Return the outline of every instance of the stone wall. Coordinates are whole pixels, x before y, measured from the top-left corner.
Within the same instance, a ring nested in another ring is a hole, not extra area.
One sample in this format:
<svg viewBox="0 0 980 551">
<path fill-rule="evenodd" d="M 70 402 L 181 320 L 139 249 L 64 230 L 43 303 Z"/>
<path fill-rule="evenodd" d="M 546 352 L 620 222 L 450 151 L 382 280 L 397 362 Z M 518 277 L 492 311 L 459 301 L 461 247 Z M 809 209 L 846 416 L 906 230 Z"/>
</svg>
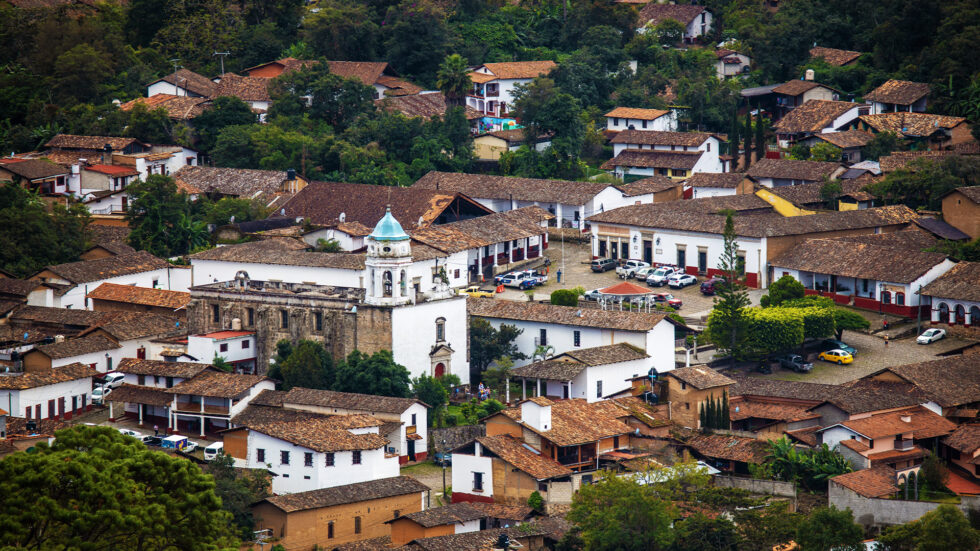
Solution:
<svg viewBox="0 0 980 551">
<path fill-rule="evenodd" d="M 907 523 L 918 519 L 927 513 L 936 509 L 940 504 L 935 502 L 913 501 L 893 499 L 866 498 L 832 481 L 829 486 L 829 504 L 840 509 L 848 508 L 852 511 L 855 521 L 867 527 L 875 526 L 880 527 Z M 958 506 L 966 515 L 970 509 L 980 509 L 980 496 L 961 496 L 961 502 Z"/>
<path fill-rule="evenodd" d="M 485 425 L 479 425 L 471 425 L 429 429 L 429 442 L 433 453 L 442 449 L 442 439 L 446 440 L 446 449 L 451 450 L 463 445 L 478 437 L 486 435 Z"/>
<path fill-rule="evenodd" d="M 739 488 L 744 489 L 756 494 L 760 494 L 791 498 L 795 500 L 797 496 L 796 487 L 792 482 L 778 481 L 716 475 L 714 478 L 715 485 L 720 487 Z"/>
</svg>

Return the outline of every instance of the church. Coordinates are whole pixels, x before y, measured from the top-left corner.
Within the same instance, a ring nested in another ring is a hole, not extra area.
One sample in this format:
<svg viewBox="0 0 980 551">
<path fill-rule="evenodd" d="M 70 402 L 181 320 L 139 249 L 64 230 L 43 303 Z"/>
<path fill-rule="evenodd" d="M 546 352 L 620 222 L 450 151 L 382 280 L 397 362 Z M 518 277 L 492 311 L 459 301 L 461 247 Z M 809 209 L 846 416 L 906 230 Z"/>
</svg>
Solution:
<svg viewBox="0 0 980 551">
<path fill-rule="evenodd" d="M 192 335 L 231 329 L 255 333 L 256 372 L 266 373 L 280 339 L 321 341 L 336 361 L 356 350 L 370 354 L 380 350 L 391 350 L 395 361 L 406 367 L 412 376 L 456 374 L 465 385 L 469 380 L 466 297 L 455 294 L 452 283 L 453 268 L 444 254 L 412 240 L 388 209 L 365 240 L 364 253 L 319 253 L 291 247 L 286 241 L 273 240 L 216 248 L 209 260 L 196 255 L 194 259 L 220 266 L 222 274 L 235 267 L 234 277 L 192 287 L 187 322 Z M 195 262 L 195 271 L 205 268 Z"/>
</svg>

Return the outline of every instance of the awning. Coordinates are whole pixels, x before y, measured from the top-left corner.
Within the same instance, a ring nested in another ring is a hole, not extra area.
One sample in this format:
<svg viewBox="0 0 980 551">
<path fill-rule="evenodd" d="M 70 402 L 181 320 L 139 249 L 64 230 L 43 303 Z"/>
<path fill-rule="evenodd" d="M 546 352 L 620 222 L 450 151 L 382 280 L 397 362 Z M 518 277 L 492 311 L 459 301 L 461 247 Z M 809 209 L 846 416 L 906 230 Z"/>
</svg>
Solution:
<svg viewBox="0 0 980 551">
<path fill-rule="evenodd" d="M 419 434 L 415 433 L 410 434 L 406 435 L 406 438 L 410 440 L 422 440 L 422 438 Z"/>
</svg>

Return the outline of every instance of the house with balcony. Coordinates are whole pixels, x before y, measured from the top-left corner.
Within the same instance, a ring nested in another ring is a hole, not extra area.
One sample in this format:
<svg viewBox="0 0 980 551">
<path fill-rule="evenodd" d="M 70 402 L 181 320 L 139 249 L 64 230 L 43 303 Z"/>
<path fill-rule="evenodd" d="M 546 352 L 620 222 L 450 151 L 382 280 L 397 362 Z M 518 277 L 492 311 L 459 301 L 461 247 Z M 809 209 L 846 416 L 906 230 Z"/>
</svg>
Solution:
<svg viewBox="0 0 980 551">
<path fill-rule="evenodd" d="M 899 485 L 907 481 L 913 486 L 923 458 L 927 452 L 937 446 L 940 439 L 952 433 L 957 425 L 922 405 L 910 408 L 852 417 L 821 429 L 817 431 L 820 442 L 838 450 L 851 464 L 855 470 L 886 467 L 896 470 Z"/>
<path fill-rule="evenodd" d="M 919 294 L 930 298 L 931 304 L 931 313 L 930 320 L 932 324 L 944 324 L 952 326 L 974 327 L 980 325 L 980 263 L 961 261 L 921 289 Z"/>
<path fill-rule="evenodd" d="M 205 435 L 209 432 L 213 433 L 231 427 L 231 418 L 243 411 L 250 401 L 264 390 L 274 390 L 275 385 L 274 381 L 263 376 L 209 371 L 203 371 L 197 375 L 181 382 L 164 391 L 172 396 L 167 427 L 169 432 Z"/>
<path fill-rule="evenodd" d="M 942 440 L 943 446 L 943 456 L 950 461 L 958 473 L 966 473 L 973 482 L 980 482 L 980 424 L 972 423 L 960 425 L 951 433 Z"/>
<path fill-rule="evenodd" d="M 930 84 L 890 79 L 864 96 L 864 100 L 871 105 L 870 115 L 895 112 L 925 112 L 928 105 L 928 98 L 931 92 Z"/>
<path fill-rule="evenodd" d="M 522 389 L 522 400 L 527 399 L 527 383 L 531 383 L 535 396 L 547 396 L 559 399 L 581 398 L 590 403 L 599 401 L 630 388 L 630 379 L 647 372 L 652 361 L 644 351 L 627 343 L 609 345 L 573 350 L 511 370 L 510 380 L 520 380 Z"/>
<path fill-rule="evenodd" d="M 28 190 L 35 191 L 43 195 L 71 194 L 72 190 L 69 181 L 69 171 L 62 165 L 39 159 L 27 159 L 16 157 L 0 158 L 0 181 L 8 181 L 16 183 Z"/>
<path fill-rule="evenodd" d="M 125 374 L 123 384 L 112 391 L 106 399 L 109 404 L 109 420 L 114 421 L 124 417 L 136 420 L 140 426 L 148 425 L 169 426 L 171 419 L 171 407 L 173 403 L 173 395 L 165 391 L 176 385 L 193 378 L 207 370 L 217 371 L 208 363 L 176 362 L 149 359 L 131 358 L 123 358 L 114 372 Z"/>
<path fill-rule="evenodd" d="M 607 121 L 606 134 L 613 135 L 624 130 L 649 130 L 667 132 L 676 131 L 677 127 L 676 111 L 654 109 L 621 107 L 617 107 L 604 115 Z"/>
<path fill-rule="evenodd" d="M 614 156 L 620 156 L 623 152 L 642 151 L 669 152 L 701 152 L 695 163 L 690 169 L 690 174 L 703 173 L 721 173 L 729 171 L 728 161 L 720 155 L 721 140 L 714 134 L 698 132 L 670 132 L 634 130 L 620 131 L 611 141 Z M 680 176 L 666 168 L 657 167 L 656 175 L 676 177 Z M 615 166 L 627 166 L 614 160 L 610 162 Z M 687 177 L 689 174 L 679 175 Z"/>
<path fill-rule="evenodd" d="M 797 143 L 802 142 L 812 146 L 817 136 L 828 135 L 843 131 L 860 116 L 867 113 L 868 109 L 864 104 L 821 99 L 813 99 L 800 104 L 783 116 L 773 127 L 779 147 L 787 148 Z"/>
<path fill-rule="evenodd" d="M 502 121 L 495 121 L 491 119 L 504 119 L 511 116 L 509 109 L 513 106 L 515 86 L 529 84 L 534 78 L 548 74 L 558 66 L 552 61 L 522 61 L 516 62 L 485 63 L 469 73 L 474 89 L 466 96 L 466 105 L 491 118 L 490 124 L 495 127 L 501 125 Z"/>
</svg>

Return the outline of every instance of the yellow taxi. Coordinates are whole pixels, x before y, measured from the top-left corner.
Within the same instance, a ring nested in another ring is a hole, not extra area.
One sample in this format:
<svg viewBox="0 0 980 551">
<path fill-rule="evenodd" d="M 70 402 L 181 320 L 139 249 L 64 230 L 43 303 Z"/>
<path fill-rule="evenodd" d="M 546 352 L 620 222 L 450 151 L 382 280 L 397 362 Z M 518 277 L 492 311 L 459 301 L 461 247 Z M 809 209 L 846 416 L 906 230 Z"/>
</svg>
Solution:
<svg viewBox="0 0 980 551">
<path fill-rule="evenodd" d="M 478 298 L 494 298 L 494 292 L 490 291 L 481 290 L 480 286 L 476 285 L 473 285 L 460 290 L 460 294 L 465 294 L 471 297 Z"/>
<path fill-rule="evenodd" d="M 849 364 L 853 362 L 853 356 L 849 353 L 840 349 L 832 349 L 820 353 L 817 357 L 821 360 L 833 363 L 842 364 Z"/>
</svg>

